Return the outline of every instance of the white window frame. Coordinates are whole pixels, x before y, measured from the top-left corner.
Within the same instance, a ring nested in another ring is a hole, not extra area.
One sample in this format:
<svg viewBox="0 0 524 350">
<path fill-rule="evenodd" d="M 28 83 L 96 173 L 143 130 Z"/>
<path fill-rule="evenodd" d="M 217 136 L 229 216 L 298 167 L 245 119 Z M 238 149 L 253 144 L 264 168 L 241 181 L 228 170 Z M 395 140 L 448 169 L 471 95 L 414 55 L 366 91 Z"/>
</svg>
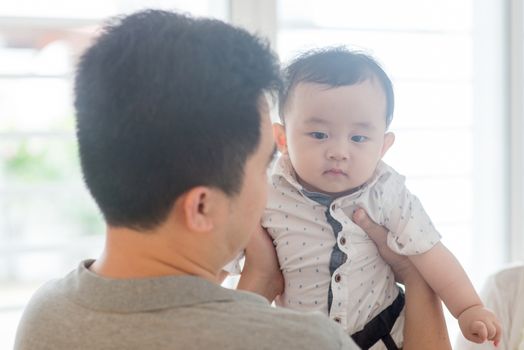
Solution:
<svg viewBox="0 0 524 350">
<path fill-rule="evenodd" d="M 509 166 L 510 166 L 510 189 L 509 193 L 510 199 L 510 233 L 508 241 L 508 248 L 510 261 L 524 261 L 524 142 L 523 138 L 524 132 L 524 58 L 523 50 L 524 30 L 524 6 L 521 0 L 509 0 L 508 8 L 509 26 L 509 46 L 508 50 L 509 56 L 509 70 L 508 74 L 509 84 L 509 119 L 510 141 Z"/>
</svg>

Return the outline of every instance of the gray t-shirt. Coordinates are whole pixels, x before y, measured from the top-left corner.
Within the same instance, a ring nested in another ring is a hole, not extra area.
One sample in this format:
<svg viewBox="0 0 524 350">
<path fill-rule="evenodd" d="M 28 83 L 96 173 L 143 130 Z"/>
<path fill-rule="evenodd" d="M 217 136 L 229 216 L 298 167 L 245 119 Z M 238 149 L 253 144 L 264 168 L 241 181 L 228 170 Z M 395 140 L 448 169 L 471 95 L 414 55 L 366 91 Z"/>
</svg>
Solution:
<svg viewBox="0 0 524 350">
<path fill-rule="evenodd" d="M 38 290 L 27 307 L 18 328 L 14 349 L 168 349 L 301 349 L 359 349 L 338 325 L 319 313 L 299 313 L 295 311 L 270 307 L 265 299 L 255 294 L 226 289 L 200 278 L 191 276 L 173 276 L 126 280 L 109 279 L 101 277 L 88 270 L 92 260 L 82 262 L 78 268 L 62 279 L 49 282 Z"/>
</svg>

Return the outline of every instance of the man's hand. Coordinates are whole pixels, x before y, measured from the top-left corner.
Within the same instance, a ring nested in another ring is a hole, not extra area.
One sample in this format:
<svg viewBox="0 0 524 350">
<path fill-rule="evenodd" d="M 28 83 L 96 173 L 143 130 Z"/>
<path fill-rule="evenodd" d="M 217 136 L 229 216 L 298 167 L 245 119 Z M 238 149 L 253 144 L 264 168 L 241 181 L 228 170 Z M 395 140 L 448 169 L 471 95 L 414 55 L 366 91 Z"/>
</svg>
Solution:
<svg viewBox="0 0 524 350">
<path fill-rule="evenodd" d="M 377 247 L 380 254 L 386 263 L 390 265 L 395 275 L 396 280 L 401 283 L 403 283 L 414 274 L 418 275 L 418 271 L 407 257 L 399 255 L 392 251 L 387 245 L 387 236 L 388 230 L 384 227 L 374 223 L 363 209 L 357 209 L 353 215 L 353 221 L 365 231 L 369 237 L 373 240 Z"/>
<path fill-rule="evenodd" d="M 281 272 L 276 253 L 271 237 L 267 233 L 261 226 L 252 236 L 245 250 L 245 263 L 237 289 L 240 289 L 254 292 L 266 297 L 269 301 L 273 301 L 277 296 L 283 293 L 284 289 L 284 280 Z"/>
</svg>

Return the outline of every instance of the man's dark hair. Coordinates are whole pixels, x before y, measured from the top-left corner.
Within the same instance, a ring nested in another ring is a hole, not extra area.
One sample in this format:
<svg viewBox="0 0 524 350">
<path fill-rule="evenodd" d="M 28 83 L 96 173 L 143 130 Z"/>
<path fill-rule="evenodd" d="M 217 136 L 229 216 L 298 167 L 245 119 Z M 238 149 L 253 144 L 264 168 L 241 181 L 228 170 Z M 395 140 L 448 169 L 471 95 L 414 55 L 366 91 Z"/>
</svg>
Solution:
<svg viewBox="0 0 524 350">
<path fill-rule="evenodd" d="M 394 95 L 392 83 L 388 76 L 375 59 L 368 55 L 361 52 L 352 51 L 344 47 L 328 47 L 330 48 L 316 49 L 307 52 L 297 57 L 284 69 L 283 73 L 284 85 L 279 94 L 279 113 L 282 124 L 284 123 L 285 109 L 295 87 L 300 83 L 314 83 L 323 84 L 333 87 L 337 87 L 357 84 L 369 79 L 377 78 L 381 85 L 385 93 L 386 99 L 386 126 L 389 126 L 393 117 L 394 105 Z"/>
<path fill-rule="evenodd" d="M 260 99 L 266 91 L 273 91 L 280 87 L 280 81 L 278 61 L 265 42 L 243 30 L 216 20 L 190 17 L 166 11 L 148 10 L 115 20 L 106 26 L 102 34 L 80 59 L 75 82 L 75 101 L 77 134 L 81 163 L 85 182 L 108 224 L 143 230 L 152 228 L 163 222 L 177 197 L 195 186 L 208 186 L 220 189 L 231 197 L 238 193 L 242 184 L 246 159 L 257 149 L 260 139 Z"/>
</svg>

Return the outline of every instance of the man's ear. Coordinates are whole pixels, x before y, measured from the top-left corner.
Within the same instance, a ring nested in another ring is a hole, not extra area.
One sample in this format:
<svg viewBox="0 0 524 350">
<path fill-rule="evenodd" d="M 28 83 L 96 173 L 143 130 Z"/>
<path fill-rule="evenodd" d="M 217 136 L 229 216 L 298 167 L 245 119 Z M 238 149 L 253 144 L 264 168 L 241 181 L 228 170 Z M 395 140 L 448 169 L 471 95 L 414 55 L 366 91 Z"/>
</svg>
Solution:
<svg viewBox="0 0 524 350">
<path fill-rule="evenodd" d="M 278 149 L 282 154 L 286 154 L 287 152 L 287 141 L 285 132 L 285 128 L 282 124 L 278 123 L 273 123 L 273 135 Z"/>
<path fill-rule="evenodd" d="M 384 136 L 384 141 L 383 146 L 381 152 L 381 157 L 383 157 L 389 149 L 394 143 L 395 139 L 395 137 L 394 133 L 390 132 L 386 132 Z"/>
<path fill-rule="evenodd" d="M 184 194 L 181 199 L 182 200 L 181 207 L 183 212 L 182 214 L 185 220 L 187 226 L 191 231 L 200 232 L 209 232 L 214 228 L 213 211 L 217 206 L 216 200 L 217 200 L 215 191 L 208 187 L 203 186 L 199 186 L 193 188 Z"/>
</svg>

